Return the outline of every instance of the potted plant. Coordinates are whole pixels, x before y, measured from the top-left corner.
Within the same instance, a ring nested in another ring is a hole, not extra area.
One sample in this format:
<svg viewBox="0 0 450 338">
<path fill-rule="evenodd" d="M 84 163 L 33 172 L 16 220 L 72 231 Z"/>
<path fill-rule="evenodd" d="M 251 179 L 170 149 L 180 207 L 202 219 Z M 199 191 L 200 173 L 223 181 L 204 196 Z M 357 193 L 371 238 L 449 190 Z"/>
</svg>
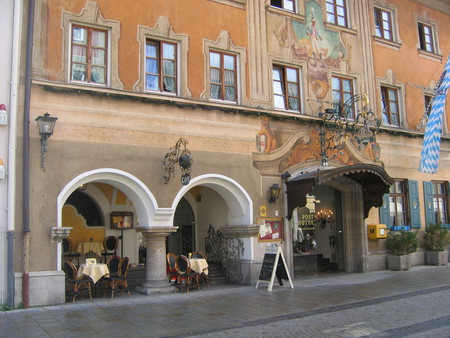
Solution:
<svg viewBox="0 0 450 338">
<path fill-rule="evenodd" d="M 430 224 L 425 230 L 423 241 L 423 246 L 425 250 L 426 256 L 426 263 L 429 265 L 447 265 L 448 261 L 448 252 L 446 248 L 450 241 L 450 236 L 446 228 L 445 228 L 440 224 Z"/>
<path fill-rule="evenodd" d="M 418 244 L 418 240 L 415 232 L 407 231 L 395 231 L 390 233 L 386 239 L 386 246 L 390 252 L 388 256 L 388 268 L 391 270 L 408 270 L 410 267 L 410 258 L 409 254 L 413 253 L 417 250 Z"/>
</svg>

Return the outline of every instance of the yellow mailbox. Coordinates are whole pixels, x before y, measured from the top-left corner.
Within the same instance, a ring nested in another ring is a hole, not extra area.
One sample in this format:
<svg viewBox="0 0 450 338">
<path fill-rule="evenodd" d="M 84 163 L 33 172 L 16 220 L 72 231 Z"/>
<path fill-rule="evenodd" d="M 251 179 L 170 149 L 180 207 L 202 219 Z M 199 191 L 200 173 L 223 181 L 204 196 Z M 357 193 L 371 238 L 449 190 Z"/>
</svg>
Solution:
<svg viewBox="0 0 450 338">
<path fill-rule="evenodd" d="M 368 227 L 368 238 L 373 240 L 387 237 L 386 225 L 384 224 L 369 224 Z"/>
</svg>

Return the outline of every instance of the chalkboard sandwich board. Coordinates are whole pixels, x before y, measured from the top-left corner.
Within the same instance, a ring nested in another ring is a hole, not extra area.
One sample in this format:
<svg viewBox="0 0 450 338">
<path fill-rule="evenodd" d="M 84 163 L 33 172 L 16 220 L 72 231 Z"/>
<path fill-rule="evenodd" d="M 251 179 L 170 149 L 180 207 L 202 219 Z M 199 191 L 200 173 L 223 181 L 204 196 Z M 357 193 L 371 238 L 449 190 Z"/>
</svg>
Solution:
<svg viewBox="0 0 450 338">
<path fill-rule="evenodd" d="M 273 284 L 275 276 L 276 276 L 280 286 L 284 286 L 283 285 L 282 279 L 290 281 L 291 288 L 293 288 L 293 284 L 289 274 L 283 254 L 280 247 L 279 247 L 274 243 L 270 243 L 267 248 L 263 260 L 260 272 L 256 286 L 257 290 L 260 281 L 269 283 L 268 287 L 268 291 L 272 291 Z"/>
</svg>

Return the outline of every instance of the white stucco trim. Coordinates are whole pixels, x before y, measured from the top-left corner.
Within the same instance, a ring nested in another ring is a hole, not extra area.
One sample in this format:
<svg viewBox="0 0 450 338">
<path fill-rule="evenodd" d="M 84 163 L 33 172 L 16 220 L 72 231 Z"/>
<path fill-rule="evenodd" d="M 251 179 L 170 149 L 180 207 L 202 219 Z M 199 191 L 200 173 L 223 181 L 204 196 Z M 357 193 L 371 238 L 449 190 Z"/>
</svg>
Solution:
<svg viewBox="0 0 450 338">
<path fill-rule="evenodd" d="M 124 171 L 112 168 L 102 168 L 86 172 L 79 175 L 68 182 L 57 197 L 57 226 L 62 227 L 62 209 L 65 202 L 72 192 L 76 190 L 80 185 L 91 182 L 99 182 L 111 185 L 122 191 L 126 195 L 133 205 L 136 213 L 136 227 L 168 226 L 173 219 L 174 209 L 170 208 L 159 208 L 155 197 L 143 182 L 134 176 Z M 57 267 L 61 268 L 61 245 L 58 245 L 57 254 Z"/>
<path fill-rule="evenodd" d="M 253 224 L 253 203 L 249 195 L 241 185 L 232 179 L 223 175 L 211 174 L 205 174 L 192 179 L 188 185 L 182 187 L 174 199 L 172 205 L 172 209 L 174 210 L 183 196 L 191 189 L 196 186 L 205 186 L 217 192 L 225 201 L 229 209 L 228 222 L 228 226 L 249 225 Z"/>
</svg>

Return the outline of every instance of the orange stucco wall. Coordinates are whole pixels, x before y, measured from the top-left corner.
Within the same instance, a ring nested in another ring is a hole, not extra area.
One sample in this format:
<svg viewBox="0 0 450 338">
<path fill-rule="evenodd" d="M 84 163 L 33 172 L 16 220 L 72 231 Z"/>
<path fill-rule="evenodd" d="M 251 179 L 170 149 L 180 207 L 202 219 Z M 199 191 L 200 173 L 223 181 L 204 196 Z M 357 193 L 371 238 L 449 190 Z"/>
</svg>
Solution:
<svg viewBox="0 0 450 338">
<path fill-rule="evenodd" d="M 175 0 L 153 1 L 144 0 L 124 1 L 116 1 L 112 7 L 110 0 L 97 0 L 99 11 L 104 20 L 120 21 L 119 62 L 119 76 L 126 90 L 133 90 L 133 84 L 138 80 L 139 66 L 138 26 L 154 27 L 161 15 L 169 18 L 175 32 L 189 35 L 188 77 L 189 81 L 188 86 L 192 92 L 194 98 L 198 98 L 204 89 L 204 68 L 203 39 L 216 41 L 221 31 L 226 30 L 230 33 L 231 39 L 236 46 L 247 47 L 246 20 L 246 13 L 244 9 L 232 6 L 226 6 L 216 2 L 209 2 L 201 0 Z M 64 11 L 80 15 L 88 0 L 49 0 L 46 14 L 48 33 L 46 49 L 48 50 L 46 64 L 49 80 L 57 80 L 61 75 L 63 54 L 63 30 L 61 26 L 61 18 Z"/>
<path fill-rule="evenodd" d="M 386 77 L 386 72 L 390 69 L 395 69 L 394 75 L 397 80 L 405 84 L 405 102 L 407 114 L 407 123 L 410 129 L 414 129 L 424 112 L 424 93 L 422 87 L 429 87 L 434 80 L 434 85 L 441 74 L 450 52 L 450 26 L 448 23 L 448 15 L 439 12 L 419 5 L 410 1 L 394 0 L 390 0 L 388 5 L 397 7 L 398 13 L 398 18 L 399 36 L 401 44 L 399 49 L 391 48 L 374 43 L 374 67 L 376 76 L 382 78 Z M 442 62 L 435 58 L 428 58 L 420 55 L 418 48 L 418 35 L 417 24 L 415 17 L 422 18 L 426 16 L 436 24 L 438 28 L 437 35 L 442 56 Z M 450 113 L 449 105 L 447 105 L 447 117 Z M 447 128 L 450 127 L 449 121 L 447 120 Z"/>
</svg>

